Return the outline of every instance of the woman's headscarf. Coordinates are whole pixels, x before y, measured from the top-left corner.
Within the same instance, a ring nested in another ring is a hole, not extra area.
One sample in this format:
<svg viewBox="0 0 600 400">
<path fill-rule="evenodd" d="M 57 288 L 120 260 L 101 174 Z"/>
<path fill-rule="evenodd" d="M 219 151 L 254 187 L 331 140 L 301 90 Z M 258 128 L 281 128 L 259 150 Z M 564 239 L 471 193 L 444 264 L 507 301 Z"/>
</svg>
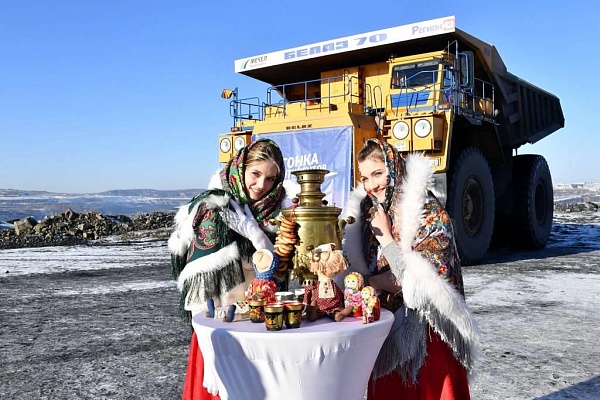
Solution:
<svg viewBox="0 0 600 400">
<path fill-rule="evenodd" d="M 278 174 L 271 190 L 261 199 L 252 204 L 245 187 L 244 178 L 248 154 L 258 143 L 265 142 L 275 147 L 280 152 L 278 145 L 273 141 L 269 139 L 261 139 L 251 143 L 238 151 L 238 152 L 226 165 L 220 172 L 220 176 L 224 190 L 232 196 L 242 207 L 246 204 L 249 204 L 255 218 L 259 224 L 266 225 L 269 220 L 275 217 L 281 203 L 285 196 L 285 190 L 283 187 L 284 169 L 284 165 L 278 165 Z"/>
<path fill-rule="evenodd" d="M 366 141 L 365 146 L 371 142 L 381 149 L 386 167 L 386 171 L 388 179 L 388 184 L 385 195 L 385 200 L 381 204 L 391 220 L 392 228 L 392 233 L 396 241 L 399 241 L 398 228 L 394 223 L 395 215 L 394 205 L 398 203 L 402 190 L 402 185 L 405 169 L 405 162 L 396 149 L 385 141 L 374 138 Z M 368 193 L 366 198 L 360 204 L 363 232 L 363 236 L 368 240 L 365 240 L 365 253 L 367 257 L 368 265 L 372 265 L 372 261 L 373 257 L 377 257 L 377 264 L 373 272 L 381 271 L 388 266 L 387 261 L 381 255 L 379 248 L 379 244 L 371 230 L 370 223 L 371 209 L 379 203 L 376 197 Z"/>
</svg>

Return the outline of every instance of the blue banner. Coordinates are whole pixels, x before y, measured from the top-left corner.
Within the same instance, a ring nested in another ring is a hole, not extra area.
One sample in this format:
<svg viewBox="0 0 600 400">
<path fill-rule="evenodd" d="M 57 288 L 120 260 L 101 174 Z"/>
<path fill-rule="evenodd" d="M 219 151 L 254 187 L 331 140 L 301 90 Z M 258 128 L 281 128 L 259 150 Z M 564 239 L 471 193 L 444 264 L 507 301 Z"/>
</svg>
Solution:
<svg viewBox="0 0 600 400">
<path fill-rule="evenodd" d="M 289 131 L 264 134 L 257 135 L 261 138 L 269 138 L 276 142 L 282 150 L 286 169 L 286 179 L 285 186 L 288 191 L 288 197 L 293 198 L 300 192 L 300 186 L 291 172 L 309 169 L 324 169 L 329 171 L 321 188 L 329 205 L 343 208 L 352 187 L 352 152 L 353 130 L 352 126 L 335 127 Z"/>
</svg>

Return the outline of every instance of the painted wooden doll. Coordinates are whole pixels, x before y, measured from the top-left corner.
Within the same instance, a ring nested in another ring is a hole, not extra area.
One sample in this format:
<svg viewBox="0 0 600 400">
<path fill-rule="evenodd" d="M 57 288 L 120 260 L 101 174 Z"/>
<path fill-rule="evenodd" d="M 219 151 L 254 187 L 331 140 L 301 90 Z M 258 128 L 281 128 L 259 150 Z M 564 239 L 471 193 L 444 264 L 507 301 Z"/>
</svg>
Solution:
<svg viewBox="0 0 600 400">
<path fill-rule="evenodd" d="M 362 323 L 365 324 L 380 320 L 380 302 L 378 297 L 374 288 L 370 286 L 367 286 L 362 289 L 361 293 L 362 299 Z"/>
<path fill-rule="evenodd" d="M 352 307 L 352 311 L 350 316 L 358 317 L 362 317 L 362 299 L 361 292 L 364 286 L 364 279 L 361 273 L 355 272 L 350 272 L 344 279 L 344 303 L 345 307 Z"/>
</svg>

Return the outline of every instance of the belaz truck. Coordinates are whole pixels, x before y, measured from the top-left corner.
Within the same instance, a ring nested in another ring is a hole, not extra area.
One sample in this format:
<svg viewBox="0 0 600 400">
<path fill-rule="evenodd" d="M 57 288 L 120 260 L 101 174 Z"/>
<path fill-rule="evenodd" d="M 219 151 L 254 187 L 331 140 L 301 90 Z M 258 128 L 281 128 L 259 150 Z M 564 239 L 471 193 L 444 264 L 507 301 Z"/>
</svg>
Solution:
<svg viewBox="0 0 600 400">
<path fill-rule="evenodd" d="M 445 206 L 453 221 L 460 257 L 465 265 L 479 262 L 492 243 L 509 244 L 518 248 L 542 249 L 548 241 L 553 217 L 553 188 L 548 164 L 542 155 L 517 154 L 517 149 L 526 143 L 535 143 L 564 126 L 564 118 L 559 99 L 552 94 L 510 73 L 495 47 L 456 28 L 455 16 L 451 16 L 332 40 L 236 60 L 235 71 L 268 84 L 265 98 L 239 98 L 238 89 L 225 89 L 221 96 L 229 99 L 233 125 L 228 133 L 219 135 L 220 162 L 226 162 L 241 146 L 260 137 L 272 137 L 282 148 L 288 173 L 295 170 L 318 168 L 330 171 L 323 186 L 327 202 L 342 207 L 358 177 L 355 156 L 366 138 L 378 137 L 395 146 L 401 153 L 422 152 L 428 156 L 435 171 L 435 193 Z"/>
</svg>

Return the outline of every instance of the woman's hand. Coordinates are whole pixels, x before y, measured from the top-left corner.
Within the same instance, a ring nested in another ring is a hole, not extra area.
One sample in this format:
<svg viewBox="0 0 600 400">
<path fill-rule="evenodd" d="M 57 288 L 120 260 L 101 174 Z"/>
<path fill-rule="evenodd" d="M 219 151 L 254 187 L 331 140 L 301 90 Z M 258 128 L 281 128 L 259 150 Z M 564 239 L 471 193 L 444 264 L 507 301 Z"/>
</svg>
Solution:
<svg viewBox="0 0 600 400">
<path fill-rule="evenodd" d="M 394 239 L 391 233 L 391 227 L 390 218 L 384 210 L 382 206 L 378 204 L 378 205 L 371 210 L 372 216 L 370 224 L 373 233 L 380 244 L 383 247 L 395 240 Z"/>
<path fill-rule="evenodd" d="M 392 272 L 389 270 L 380 274 L 370 276 L 368 280 L 367 284 L 379 290 L 383 290 L 393 294 L 395 294 L 400 291 L 402 287 Z"/>
<path fill-rule="evenodd" d="M 256 250 L 266 249 L 270 251 L 274 251 L 274 246 L 253 217 L 247 204 L 243 210 L 232 198 L 229 202 L 230 208 L 226 208 L 223 212 L 224 219 L 230 228 L 251 241 Z"/>
</svg>

